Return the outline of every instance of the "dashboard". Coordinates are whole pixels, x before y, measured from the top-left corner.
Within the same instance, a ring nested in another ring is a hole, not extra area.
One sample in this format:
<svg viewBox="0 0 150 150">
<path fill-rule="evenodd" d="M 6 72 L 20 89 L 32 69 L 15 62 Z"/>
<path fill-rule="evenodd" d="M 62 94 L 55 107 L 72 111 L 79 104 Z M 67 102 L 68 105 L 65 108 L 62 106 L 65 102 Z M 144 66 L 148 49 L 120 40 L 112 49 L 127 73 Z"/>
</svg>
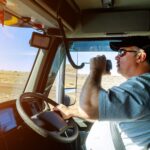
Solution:
<svg viewBox="0 0 150 150">
<path fill-rule="evenodd" d="M 43 139 L 39 136 L 31 129 L 27 126 L 18 113 L 17 109 L 16 108 L 16 101 L 14 100 L 10 101 L 9 101 L 2 103 L 0 103 L 0 150 L 24 150 L 28 149 L 29 150 L 36 149 L 37 145 L 40 147 L 40 144 L 38 145 L 37 143 L 41 143 L 38 141 L 42 141 Z M 42 106 L 40 102 L 35 100 L 30 100 L 32 101 L 27 101 L 23 102 L 23 106 L 25 111 L 31 116 L 38 112 L 42 109 Z M 33 142 L 33 138 L 36 142 L 36 144 Z"/>
<path fill-rule="evenodd" d="M 0 131 L 3 132 L 7 132 L 11 130 L 12 129 L 17 127 L 17 125 L 15 117 L 13 110 L 13 108 L 5 108 L 7 109 L 0 110 Z"/>
<path fill-rule="evenodd" d="M 15 101 L 12 103 L 6 103 L 6 105 L 0 104 L 0 134 L 3 134 L 11 132 L 11 130 L 15 129 L 23 123 L 24 123 L 22 119 L 20 117 L 16 109 Z M 24 109 L 29 116 L 35 115 L 36 113 L 40 112 L 41 108 L 42 110 L 42 105 L 38 101 L 32 100 L 34 101 L 27 101 L 23 102 L 23 105 Z"/>
<path fill-rule="evenodd" d="M 14 100 L 6 102 L 3 103 L 0 103 L 0 150 L 34 150 L 32 149 L 40 150 L 42 149 L 47 150 L 51 147 L 53 149 L 60 149 L 65 150 L 70 149 L 70 145 L 62 143 L 57 144 L 59 143 L 57 141 L 45 138 L 39 135 L 26 125 L 26 124 L 22 119 L 18 113 L 17 109 L 16 108 L 16 101 Z M 45 104 L 41 103 L 42 102 L 35 99 L 34 99 L 27 101 L 23 102 L 23 107 L 27 114 L 31 117 L 45 108 Z"/>
</svg>

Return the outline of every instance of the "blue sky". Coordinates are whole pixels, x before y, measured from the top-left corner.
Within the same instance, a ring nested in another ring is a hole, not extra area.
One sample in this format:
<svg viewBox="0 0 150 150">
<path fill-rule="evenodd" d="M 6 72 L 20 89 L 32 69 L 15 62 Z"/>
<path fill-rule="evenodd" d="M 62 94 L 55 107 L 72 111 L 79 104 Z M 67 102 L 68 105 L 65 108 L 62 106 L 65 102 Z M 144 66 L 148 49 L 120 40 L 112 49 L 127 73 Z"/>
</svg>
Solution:
<svg viewBox="0 0 150 150">
<path fill-rule="evenodd" d="M 1 40 L 0 49 L 0 70 L 5 70 L 24 71 L 30 71 L 31 68 L 37 52 L 37 49 L 32 47 L 30 47 L 29 42 L 33 29 L 27 28 L 21 28 L 11 27 L 3 26 L 5 27 L 0 26 L 0 42 Z M 87 49 L 88 47 L 88 45 L 84 43 L 83 42 L 83 47 L 81 44 L 80 52 L 77 53 L 73 52 L 71 54 L 73 58 L 79 66 L 82 62 L 89 62 L 89 61 L 91 57 L 95 57 L 97 55 L 102 55 L 103 53 L 104 52 L 94 51 L 96 52 L 91 52 L 91 50 L 95 49 L 95 45 L 99 48 L 96 41 L 95 41 L 94 46 L 90 46 L 90 49 L 88 53 L 84 52 L 84 53 L 81 51 L 85 51 L 84 48 Z M 105 49 L 104 50 L 108 49 L 108 51 L 106 54 L 107 59 L 111 59 L 112 61 L 113 66 L 112 73 L 116 74 L 116 62 L 115 60 L 116 52 L 110 51 L 110 48 L 109 48 L 104 45 L 108 45 L 108 41 L 107 43 L 103 42 L 104 43 L 101 43 Z M 89 71 L 89 66 L 88 64 L 81 70 L 79 70 L 79 73 L 88 73 Z M 78 58 L 78 63 L 77 60 L 77 56 Z M 18 63 L 19 61 L 19 65 Z"/>
<path fill-rule="evenodd" d="M 32 64 L 34 59 L 37 52 L 37 49 L 32 47 L 30 47 L 29 42 L 30 37 L 31 39 L 31 34 L 33 30 L 34 29 L 25 28 L 27 29 L 23 28 L 10 27 L 4 26 L 5 27 L 0 26 L 0 42 L 1 40 L 0 49 L 0 70 L 14 70 L 25 71 L 29 71 L 31 68 L 31 64 Z M 19 65 L 18 63 L 19 61 Z"/>
<path fill-rule="evenodd" d="M 112 51 L 109 45 L 110 40 L 109 42 L 108 40 L 106 41 L 100 41 L 96 40 L 94 41 L 81 41 L 79 42 L 77 41 L 71 45 L 71 48 L 73 60 L 75 60 L 78 65 L 79 65 L 83 62 L 87 62 L 89 63 L 90 59 L 90 58 L 95 57 L 98 55 L 105 55 L 106 57 L 106 59 L 110 59 L 112 63 L 112 71 L 111 69 L 112 74 L 117 74 L 116 62 L 115 57 L 118 54 L 114 51 Z M 79 69 L 78 73 L 88 73 L 89 71 L 89 64 L 88 65 L 87 63 L 83 69 Z M 78 59 L 78 63 L 77 61 Z"/>
<path fill-rule="evenodd" d="M 75 59 L 76 64 L 80 65 L 83 61 L 83 64 L 85 61 L 85 63 L 90 61 L 90 58 L 94 57 L 98 55 L 103 55 L 104 53 L 104 52 L 82 52 L 78 53 L 72 52 L 71 55 L 73 59 L 74 61 Z M 117 53 L 116 52 L 112 52 L 108 51 L 110 52 L 106 52 L 105 53 L 106 58 L 111 60 L 112 64 L 112 71 L 111 69 L 112 74 L 116 74 L 115 75 L 119 73 L 117 73 L 116 62 L 115 57 Z M 83 69 L 79 69 L 78 72 L 82 74 L 89 73 L 89 64 L 86 64 Z"/>
</svg>

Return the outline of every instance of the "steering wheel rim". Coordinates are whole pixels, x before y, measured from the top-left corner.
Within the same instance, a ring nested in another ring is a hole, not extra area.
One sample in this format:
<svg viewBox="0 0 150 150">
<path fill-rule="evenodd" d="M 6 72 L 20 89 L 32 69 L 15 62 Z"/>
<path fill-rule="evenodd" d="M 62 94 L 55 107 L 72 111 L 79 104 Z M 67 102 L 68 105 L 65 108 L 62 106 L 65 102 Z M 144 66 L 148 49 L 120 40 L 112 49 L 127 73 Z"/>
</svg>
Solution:
<svg viewBox="0 0 150 150">
<path fill-rule="evenodd" d="M 73 130 L 73 134 L 70 136 L 65 137 L 60 134 L 62 134 L 62 131 L 50 131 L 41 127 L 34 122 L 27 114 L 24 110 L 23 106 L 22 105 L 23 100 L 29 98 L 37 98 L 39 100 L 44 101 L 51 104 L 51 105 L 55 106 L 59 105 L 57 103 L 43 95 L 44 94 L 39 93 L 29 92 L 25 93 L 23 93 L 20 97 L 20 98 L 16 100 L 16 106 L 17 110 L 21 117 L 28 126 L 34 131 L 43 137 L 48 138 L 52 138 L 56 140 L 57 141 L 64 143 L 70 143 L 74 141 L 78 136 L 79 133 L 77 124 L 76 124 L 72 118 L 69 119 L 67 123 L 68 126 L 63 132 L 64 132 L 68 129 L 70 129 L 70 126 L 68 124 L 71 124 L 71 129 Z"/>
</svg>

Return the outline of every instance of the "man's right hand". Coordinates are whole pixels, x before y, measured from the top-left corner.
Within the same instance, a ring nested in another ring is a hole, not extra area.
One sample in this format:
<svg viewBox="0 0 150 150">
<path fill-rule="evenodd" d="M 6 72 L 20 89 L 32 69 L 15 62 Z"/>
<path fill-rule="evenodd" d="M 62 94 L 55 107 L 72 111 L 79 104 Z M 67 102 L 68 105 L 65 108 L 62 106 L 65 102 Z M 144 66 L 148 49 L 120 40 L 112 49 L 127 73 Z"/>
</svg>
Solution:
<svg viewBox="0 0 150 150">
<path fill-rule="evenodd" d="M 103 54 L 102 56 L 98 55 L 99 56 L 93 57 L 90 61 L 90 75 L 97 77 L 100 77 L 104 72 L 105 74 L 106 66 L 106 58 Z"/>
</svg>

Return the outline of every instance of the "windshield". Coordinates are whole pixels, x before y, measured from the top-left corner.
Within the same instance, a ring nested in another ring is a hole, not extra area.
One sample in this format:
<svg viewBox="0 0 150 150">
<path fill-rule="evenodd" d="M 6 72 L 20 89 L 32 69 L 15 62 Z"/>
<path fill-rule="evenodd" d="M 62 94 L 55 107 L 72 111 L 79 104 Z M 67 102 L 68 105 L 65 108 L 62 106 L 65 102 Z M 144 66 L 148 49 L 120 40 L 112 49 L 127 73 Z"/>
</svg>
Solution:
<svg viewBox="0 0 150 150">
<path fill-rule="evenodd" d="M 31 47 L 30 48 L 29 42 L 31 35 L 34 30 L 29 28 L 9 27 L 5 26 L 1 26 L 0 29 L 0 56 L 0 102 L 11 100 L 18 98 L 24 89 L 26 83 L 30 73 L 36 56 L 38 51 L 38 49 Z"/>
</svg>

